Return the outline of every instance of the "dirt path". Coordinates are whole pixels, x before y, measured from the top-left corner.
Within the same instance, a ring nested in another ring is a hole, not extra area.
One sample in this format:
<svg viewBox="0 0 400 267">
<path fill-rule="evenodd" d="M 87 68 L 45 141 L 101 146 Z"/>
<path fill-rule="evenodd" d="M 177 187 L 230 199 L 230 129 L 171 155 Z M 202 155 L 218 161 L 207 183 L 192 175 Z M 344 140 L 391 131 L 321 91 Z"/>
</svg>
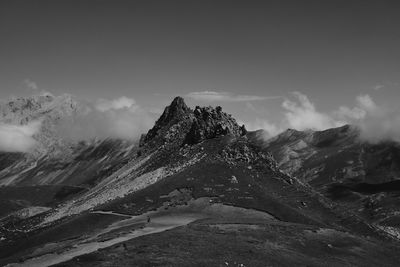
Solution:
<svg viewBox="0 0 400 267">
<path fill-rule="evenodd" d="M 249 209 L 225 205 L 220 203 L 210 204 L 209 199 L 203 198 L 191 202 L 189 206 L 179 206 L 167 211 L 162 209 L 155 211 L 151 211 L 138 216 L 134 216 L 118 213 L 111 211 L 93 211 L 92 213 L 124 217 L 123 219 L 113 223 L 104 229 L 95 233 L 84 240 L 78 241 L 71 247 L 57 243 L 51 253 L 38 254 L 42 256 L 33 257 L 21 263 L 14 263 L 7 265 L 8 267 L 15 266 L 44 267 L 68 261 L 76 257 L 94 252 L 100 249 L 106 248 L 125 241 L 142 236 L 161 232 L 185 225 L 200 219 L 207 218 L 216 218 L 220 217 L 261 219 L 267 221 L 273 221 L 277 219 L 267 213 Z M 147 221 L 150 216 L 150 222 Z"/>
<path fill-rule="evenodd" d="M 58 254 L 56 253 L 46 254 L 35 258 L 29 259 L 22 263 L 12 263 L 5 266 L 18 266 L 41 267 L 49 266 L 67 261 L 79 256 L 97 251 L 97 250 L 112 246 L 119 243 L 142 236 L 161 232 L 188 224 L 203 217 L 201 214 L 187 213 L 189 214 L 175 214 L 158 216 L 151 219 L 151 222 L 146 224 L 144 228 L 134 230 L 126 234 L 102 242 L 96 241 L 91 241 L 101 234 L 103 234 L 119 228 L 137 224 L 147 220 L 145 216 L 133 216 L 128 219 L 120 221 L 111 225 L 103 231 L 94 236 L 79 243 L 73 247 Z"/>
</svg>

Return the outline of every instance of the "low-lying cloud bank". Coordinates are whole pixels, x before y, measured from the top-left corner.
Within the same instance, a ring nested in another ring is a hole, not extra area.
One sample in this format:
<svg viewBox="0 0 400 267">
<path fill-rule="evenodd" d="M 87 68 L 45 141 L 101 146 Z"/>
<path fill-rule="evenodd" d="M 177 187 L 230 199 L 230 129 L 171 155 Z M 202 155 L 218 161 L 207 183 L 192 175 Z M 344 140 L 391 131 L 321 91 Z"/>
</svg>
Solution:
<svg viewBox="0 0 400 267">
<path fill-rule="evenodd" d="M 79 141 L 85 140 L 113 138 L 111 139 L 138 140 L 141 134 L 144 133 L 153 126 L 155 119 L 155 115 L 139 106 L 134 99 L 126 97 L 122 97 L 111 100 L 104 99 L 100 99 L 90 102 L 75 99 L 74 97 L 68 95 L 56 96 L 51 95 L 52 99 L 41 102 L 41 108 L 37 110 L 33 109 L 27 112 L 38 119 L 23 125 L 6 123 L 0 121 L 0 151 L 5 152 L 32 152 L 42 139 L 41 134 L 44 133 L 44 139 L 51 138 L 62 138 L 66 140 Z M 37 100 L 35 95 L 28 101 L 44 101 L 42 100 Z M 18 119 L 18 114 L 15 114 L 14 118 Z"/>
<path fill-rule="evenodd" d="M 299 92 L 294 92 L 293 95 L 296 99 L 296 100 L 285 99 L 282 104 L 285 111 L 284 113 L 285 119 L 283 123 L 289 126 L 288 128 L 291 128 L 299 130 L 313 129 L 314 130 L 323 130 L 328 128 L 337 127 L 343 124 L 343 122 L 338 121 L 331 117 L 330 115 L 317 111 L 315 105 L 311 102 L 307 96 Z"/>
<path fill-rule="evenodd" d="M 40 131 L 41 121 L 33 121 L 26 125 L 16 125 L 10 124 L 0 123 L 0 151 L 11 152 L 29 152 L 36 144 L 36 140 L 32 137 Z"/>
<path fill-rule="evenodd" d="M 391 110 L 386 107 L 377 105 L 374 101 L 369 95 L 359 96 L 357 99 L 357 106 L 353 110 L 353 114 L 358 115 L 352 118 L 356 118 L 353 123 L 359 126 L 361 130 L 361 138 L 365 140 L 373 143 L 377 143 L 381 141 L 393 141 L 400 142 L 400 110 Z"/>
<path fill-rule="evenodd" d="M 383 141 L 393 141 L 400 142 L 400 110 L 391 110 L 386 107 L 377 105 L 370 95 L 361 95 L 356 98 L 354 107 L 341 106 L 332 112 L 326 113 L 318 111 L 315 104 L 305 95 L 299 92 L 293 92 L 291 98 L 286 98 L 282 103 L 284 119 L 278 124 L 271 123 L 265 119 L 258 119 L 254 122 L 249 124 L 249 129 L 264 129 L 266 133 L 264 137 L 267 139 L 272 137 L 289 128 L 300 130 L 324 130 L 330 128 L 338 127 L 347 124 L 352 124 L 360 127 L 360 138 L 365 141 L 376 143 Z"/>
<path fill-rule="evenodd" d="M 268 139 L 280 133 L 289 128 L 299 130 L 323 130 L 329 128 L 337 127 L 346 123 L 342 121 L 337 120 L 328 114 L 318 111 L 314 103 L 305 95 L 299 92 L 293 92 L 290 98 L 284 98 L 281 106 L 283 110 L 283 119 L 278 123 L 272 123 L 267 119 L 257 119 L 252 123 L 247 123 L 249 130 L 261 129 L 265 130 L 264 138 Z"/>
<path fill-rule="evenodd" d="M 101 139 L 109 138 L 133 140 L 139 138 L 141 134 L 148 130 L 154 124 L 154 119 L 151 113 L 146 111 L 138 105 L 134 99 L 125 97 L 121 97 L 113 100 L 100 99 L 93 103 L 87 103 L 77 112 L 71 117 L 67 117 L 60 121 L 58 128 L 61 135 L 65 138 L 75 140 L 84 140 L 96 138 Z"/>
</svg>

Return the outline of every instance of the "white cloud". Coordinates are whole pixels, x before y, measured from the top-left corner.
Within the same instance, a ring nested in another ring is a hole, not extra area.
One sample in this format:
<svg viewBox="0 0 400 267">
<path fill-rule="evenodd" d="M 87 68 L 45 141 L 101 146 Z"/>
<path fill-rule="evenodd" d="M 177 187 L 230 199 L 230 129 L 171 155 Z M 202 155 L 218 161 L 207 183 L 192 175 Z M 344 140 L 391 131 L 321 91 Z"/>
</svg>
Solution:
<svg viewBox="0 0 400 267">
<path fill-rule="evenodd" d="M 373 113 L 379 109 L 378 107 L 371 97 L 367 94 L 365 95 L 360 95 L 356 97 L 356 106 L 352 108 L 350 108 L 346 106 L 340 106 L 338 110 L 334 112 L 334 115 L 343 120 L 350 122 L 359 121 L 365 118 L 366 118 L 368 112 L 373 112 Z"/>
<path fill-rule="evenodd" d="M 186 95 L 186 96 L 195 100 L 201 101 L 212 102 L 218 101 L 221 102 L 238 102 L 254 101 L 272 99 L 280 98 L 277 96 L 266 96 L 244 95 L 237 95 L 227 92 L 205 91 L 201 91 L 203 92 L 193 92 Z"/>
<path fill-rule="evenodd" d="M 340 107 L 338 111 L 335 112 L 336 115 L 350 123 L 358 126 L 360 130 L 360 137 L 364 140 L 373 143 L 377 143 L 383 141 L 393 141 L 400 142 L 400 110 L 392 110 L 377 104 L 376 103 L 371 96 L 366 94 L 367 95 L 361 95 L 356 97 L 356 107 L 350 108 L 344 106 Z"/>
<path fill-rule="evenodd" d="M 376 143 L 383 141 L 393 141 L 400 142 L 400 110 L 389 109 L 384 106 L 378 105 L 370 95 L 360 95 L 356 97 L 354 107 L 341 106 L 335 111 L 328 113 L 321 112 L 317 110 L 315 104 L 305 95 L 299 92 L 293 92 L 294 99 L 285 99 L 282 104 L 284 118 L 278 124 L 271 123 L 266 119 L 255 119 L 254 121 L 246 123 L 246 127 L 250 130 L 264 129 L 268 134 L 264 137 L 267 139 L 277 134 L 283 130 L 289 128 L 300 130 L 312 129 L 315 130 L 323 130 L 341 126 L 345 124 L 352 124 L 358 126 L 360 130 L 360 138 L 365 141 Z"/>
<path fill-rule="evenodd" d="M 314 103 L 311 102 L 307 96 L 299 92 L 294 92 L 293 95 L 295 96 L 296 100 L 285 99 L 281 106 L 285 109 L 284 117 L 285 115 L 285 121 L 282 123 L 289 128 L 293 128 L 299 130 L 313 129 L 314 130 L 323 130 L 329 128 L 336 127 L 344 124 L 343 122 L 335 120 L 327 114 L 317 111 L 315 107 Z"/>
<path fill-rule="evenodd" d="M 278 123 L 272 123 L 266 119 L 260 119 L 258 118 L 253 121 L 246 124 L 246 127 L 250 130 L 262 129 L 267 133 L 262 137 L 268 139 L 282 132 L 286 129 L 290 128 L 298 130 L 324 130 L 328 128 L 337 127 L 346 123 L 335 119 L 328 114 L 317 111 L 315 104 L 311 102 L 307 96 L 299 92 L 292 92 L 294 99 L 285 99 L 280 106 L 284 109 L 283 112 L 284 118 Z"/>
<path fill-rule="evenodd" d="M 284 129 L 281 128 L 276 125 L 277 124 L 272 123 L 265 119 L 256 118 L 254 121 L 247 123 L 245 123 L 246 129 L 252 131 L 258 130 L 260 129 L 264 130 L 266 135 L 263 137 L 267 139 L 277 135 L 277 134 L 281 133 Z"/>
<path fill-rule="evenodd" d="M 378 91 L 382 89 L 394 89 L 394 88 L 399 86 L 399 84 L 398 82 L 390 81 L 383 81 L 385 82 L 381 82 L 376 84 L 372 87 L 373 90 Z"/>
<path fill-rule="evenodd" d="M 39 87 L 36 82 L 30 79 L 26 79 L 23 81 L 23 85 L 29 90 L 31 95 L 38 96 L 43 96 L 50 95 L 54 97 L 54 95 L 48 91 L 40 88 Z"/>
<path fill-rule="evenodd" d="M 111 110 L 115 110 L 127 108 L 129 109 L 133 109 L 137 108 L 136 102 L 134 99 L 123 96 L 121 97 L 113 100 L 101 99 L 97 100 L 96 105 L 95 104 L 96 109 L 103 112 Z"/>
<path fill-rule="evenodd" d="M 11 152 L 27 152 L 31 150 L 36 144 L 36 140 L 33 138 L 34 134 L 38 133 L 40 129 L 41 125 L 41 121 L 34 121 L 26 125 L 17 125 L 0 123 L 0 151 Z"/>
<path fill-rule="evenodd" d="M 393 141 L 400 142 L 400 110 L 391 110 L 385 107 L 377 105 L 373 99 L 368 95 L 362 95 L 357 97 L 356 102 L 359 108 L 365 112 L 365 116 L 357 121 L 352 122 L 359 126 L 361 131 L 361 138 L 373 143 L 376 143 L 382 141 Z"/>
<path fill-rule="evenodd" d="M 366 111 L 372 112 L 377 110 L 378 108 L 378 107 L 371 97 L 368 95 L 361 95 L 356 98 L 356 101 L 360 108 L 365 110 Z"/>
<path fill-rule="evenodd" d="M 59 131 L 61 135 L 69 139 L 76 140 L 83 140 L 95 138 L 101 138 L 99 139 L 109 138 L 126 139 L 131 140 L 139 138 L 141 134 L 146 132 L 154 123 L 154 115 L 138 106 L 133 98 L 121 97 L 113 100 L 101 99 L 92 104 L 88 102 L 84 112 L 78 112 L 71 118 L 67 118 L 62 120 L 59 125 Z"/>
<path fill-rule="evenodd" d="M 393 141 L 400 142 L 400 112 L 380 110 L 373 112 L 368 112 L 367 117 L 358 124 L 361 130 L 361 138 L 373 143 L 377 143 L 383 141 Z"/>
<path fill-rule="evenodd" d="M 366 115 L 366 111 L 362 109 L 359 107 L 350 108 L 345 106 L 340 106 L 338 110 L 334 112 L 335 115 L 343 120 L 347 121 L 348 119 L 357 120 L 363 119 Z"/>
<path fill-rule="evenodd" d="M 29 89 L 34 91 L 38 90 L 38 88 L 37 83 L 29 79 L 25 79 L 23 82 L 25 86 Z"/>
<path fill-rule="evenodd" d="M 373 89 L 378 91 L 379 90 L 384 88 L 386 86 L 382 84 L 376 84 L 373 88 Z"/>
</svg>

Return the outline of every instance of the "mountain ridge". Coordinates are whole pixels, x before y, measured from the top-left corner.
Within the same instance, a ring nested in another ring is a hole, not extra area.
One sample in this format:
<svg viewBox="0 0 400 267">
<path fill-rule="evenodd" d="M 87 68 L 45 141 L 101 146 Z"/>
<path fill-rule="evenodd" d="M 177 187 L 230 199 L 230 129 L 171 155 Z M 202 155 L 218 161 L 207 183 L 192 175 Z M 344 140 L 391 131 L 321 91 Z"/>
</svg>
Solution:
<svg viewBox="0 0 400 267">
<path fill-rule="evenodd" d="M 140 147 L 149 147 L 149 142 L 154 147 L 165 145 L 172 142 L 178 146 L 186 144 L 192 145 L 208 139 L 229 134 L 236 136 L 244 136 L 247 132 L 244 126 L 239 126 L 234 118 L 222 111 L 222 107 L 211 108 L 213 107 L 197 107 L 193 110 L 187 106 L 182 97 L 179 96 L 174 98 L 171 104 L 167 106 L 162 114 L 153 127 L 144 135 L 142 135 L 140 142 Z"/>
<path fill-rule="evenodd" d="M 349 207 L 333 200 L 316 186 L 295 173 L 289 173 L 281 160 L 288 158 L 292 164 L 293 155 L 297 157 L 300 170 L 316 151 L 347 144 L 346 130 L 331 130 L 326 133 L 303 133 L 291 130 L 269 143 L 261 142 L 256 132 L 248 132 L 219 107 L 197 107 L 193 110 L 186 106 L 182 98 L 177 97 L 166 108 L 154 125 L 142 138 L 139 146 L 105 140 L 100 144 L 84 144 L 72 160 L 62 164 L 55 157 L 52 162 L 47 159 L 13 173 L 7 168 L 0 172 L 1 195 L 13 196 L 0 201 L 0 207 L 14 205 L 12 210 L 6 210 L 0 221 L 0 265 L 21 261 L 28 266 L 31 261 L 45 262 L 47 256 L 62 263 L 73 245 L 82 253 L 62 266 L 74 266 L 83 264 L 128 265 L 184 265 L 192 261 L 182 258 L 178 251 L 187 250 L 193 261 L 199 253 L 206 253 L 211 248 L 225 257 L 234 257 L 250 266 L 262 266 L 284 262 L 289 267 L 300 260 L 315 265 L 329 258 L 329 265 L 339 266 L 345 261 L 354 264 L 362 262 L 364 266 L 372 266 L 376 263 L 375 252 L 388 254 L 385 262 L 392 267 L 398 258 L 394 224 L 380 224 Z M 153 241 L 152 246 L 139 249 L 147 256 L 143 259 L 137 256 L 140 237 L 131 239 L 130 235 L 158 227 L 160 217 L 169 220 L 181 216 L 190 223 L 168 230 L 182 244 L 175 244 L 177 251 L 168 252 L 160 245 L 172 242 L 170 235 L 158 233 L 149 236 Z M 106 246 L 101 252 L 85 255 L 82 246 L 105 245 L 109 240 L 117 242 L 115 246 Z M 221 266 L 221 258 L 213 254 L 207 265 Z M 192 243 L 200 237 L 206 238 L 208 245 L 199 247 Z M 213 248 L 217 241 L 212 238 L 217 233 L 224 240 L 231 240 Z M 343 142 L 330 142 L 330 138 L 341 137 Z M 4 181 L 15 181 L 16 187 Z M 62 180 L 62 184 L 48 182 Z M 230 249 L 219 249 L 228 245 Z"/>
</svg>

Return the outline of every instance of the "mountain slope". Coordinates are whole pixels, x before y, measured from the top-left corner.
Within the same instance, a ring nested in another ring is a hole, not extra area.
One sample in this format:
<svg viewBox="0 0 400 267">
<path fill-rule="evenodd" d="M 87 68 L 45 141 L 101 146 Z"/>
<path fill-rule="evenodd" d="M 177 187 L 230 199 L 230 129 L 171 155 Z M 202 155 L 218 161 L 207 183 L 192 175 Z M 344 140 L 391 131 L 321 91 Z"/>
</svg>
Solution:
<svg viewBox="0 0 400 267">
<path fill-rule="evenodd" d="M 94 140 L 78 142 L 61 137 L 58 127 L 61 120 L 72 120 L 76 114 L 84 111 L 87 107 L 69 95 L 55 96 L 46 94 L 24 98 L 16 98 L 0 103 L 0 123 L 7 125 L 28 125 L 34 122 L 40 122 L 40 128 L 34 133 L 33 138 L 36 142 L 35 147 L 25 153 L 19 152 L 0 152 L 0 196 L 0 218 L 9 215 L 10 213 L 31 208 L 36 210 L 54 207 L 64 200 L 84 191 L 96 184 L 119 168 L 136 155 L 136 145 L 133 141 L 111 140 Z"/>
<path fill-rule="evenodd" d="M 271 152 L 281 168 L 290 175 L 308 183 L 320 193 L 330 198 L 352 212 L 364 218 L 364 220 L 386 230 L 396 236 L 400 236 L 397 226 L 400 202 L 398 197 L 400 190 L 399 184 L 400 172 L 400 144 L 392 142 L 385 142 L 377 144 L 371 144 L 360 140 L 358 128 L 352 126 L 345 126 L 318 132 L 309 131 L 304 132 L 289 130 L 265 142 L 259 138 L 261 133 L 253 133 L 253 142 L 260 143 L 266 150 Z"/>
<path fill-rule="evenodd" d="M 21 261 L 22 265 L 30 266 L 34 263 L 43 266 L 68 261 L 61 266 L 75 266 L 95 264 L 113 265 L 190 266 L 197 255 L 206 255 L 213 248 L 212 258 L 194 260 L 199 265 L 221 266 L 226 263 L 241 266 L 263 266 L 267 264 L 288 266 L 298 263 L 313 265 L 325 263 L 335 266 L 342 266 L 343 262 L 350 264 L 362 261 L 367 266 L 372 266 L 377 251 L 386 255 L 384 263 L 393 267 L 398 260 L 398 249 L 392 246 L 397 243 L 382 231 L 366 223 L 358 216 L 353 216 L 300 180 L 282 172 L 273 157 L 262 145 L 254 141 L 254 136 L 236 123 L 235 119 L 218 108 L 188 108 L 182 98 L 178 97 L 167 107 L 153 128 L 141 138 L 140 147 L 127 161 L 118 166 L 87 190 L 61 202 L 57 207 L 27 219 L 9 219 L 2 222 L 1 235 L 4 239 L 0 244 L 0 264 Z M 168 249 L 160 244 L 169 244 L 176 237 L 183 242 L 175 244 Z M 103 248 L 100 259 L 98 254 L 87 254 L 99 248 Z M 184 250 L 186 254 L 171 256 L 172 252 Z M 143 240 L 144 248 L 136 242 L 136 238 Z M 149 238 L 155 242 L 147 246 Z M 217 241 L 213 235 L 222 235 Z M 236 244 L 228 246 L 235 239 Z M 145 257 L 137 257 L 141 252 Z M 229 243 L 218 246 L 224 241 Z M 160 233 L 163 229 L 169 232 Z"/>
</svg>

